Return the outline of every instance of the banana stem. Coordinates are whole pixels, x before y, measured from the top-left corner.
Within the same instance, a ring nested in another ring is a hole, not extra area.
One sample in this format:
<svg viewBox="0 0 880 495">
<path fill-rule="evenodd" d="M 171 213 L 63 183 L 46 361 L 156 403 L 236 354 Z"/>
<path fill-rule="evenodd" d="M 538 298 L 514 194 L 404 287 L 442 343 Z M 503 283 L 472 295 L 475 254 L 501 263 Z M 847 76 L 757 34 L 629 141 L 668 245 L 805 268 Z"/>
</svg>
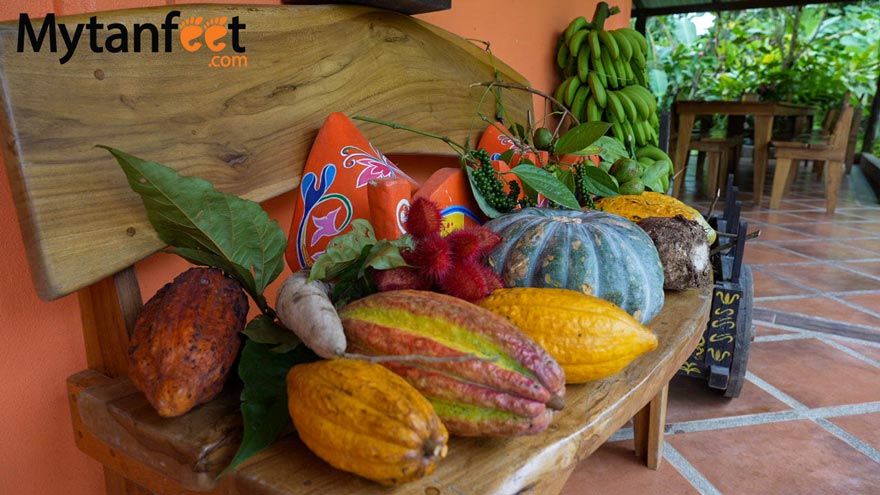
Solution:
<svg viewBox="0 0 880 495">
<path fill-rule="evenodd" d="M 600 2 L 596 8 L 592 24 L 594 29 L 599 30 L 604 29 L 604 24 L 607 18 L 620 12 L 619 7 L 609 8 L 609 5 L 605 2 Z"/>
<path fill-rule="evenodd" d="M 467 153 L 467 149 L 463 146 L 457 143 L 447 136 L 443 136 L 414 128 L 404 125 L 364 116 L 354 116 L 353 119 L 368 122 L 385 126 L 398 130 L 404 130 L 428 137 L 440 140 L 444 142 L 457 153 L 462 156 Z"/>
</svg>

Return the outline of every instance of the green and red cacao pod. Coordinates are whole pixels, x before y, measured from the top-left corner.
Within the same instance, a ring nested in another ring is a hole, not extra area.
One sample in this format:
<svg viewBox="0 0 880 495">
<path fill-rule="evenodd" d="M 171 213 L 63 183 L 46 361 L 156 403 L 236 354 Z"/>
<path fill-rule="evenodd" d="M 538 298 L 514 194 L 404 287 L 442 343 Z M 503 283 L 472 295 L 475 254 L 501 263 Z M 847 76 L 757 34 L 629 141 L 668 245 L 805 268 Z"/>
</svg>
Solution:
<svg viewBox="0 0 880 495">
<path fill-rule="evenodd" d="M 460 299 L 428 291 L 401 290 L 374 294 L 347 305 L 340 312 L 348 343 L 348 352 L 377 356 L 427 356 L 433 358 L 472 358 L 460 360 L 406 360 L 381 362 L 387 367 L 404 378 L 427 397 L 451 434 L 462 436 L 506 436 L 537 433 L 549 426 L 553 408 L 561 408 L 565 391 L 565 378 L 561 367 L 543 348 L 507 320 L 489 311 Z"/>
</svg>

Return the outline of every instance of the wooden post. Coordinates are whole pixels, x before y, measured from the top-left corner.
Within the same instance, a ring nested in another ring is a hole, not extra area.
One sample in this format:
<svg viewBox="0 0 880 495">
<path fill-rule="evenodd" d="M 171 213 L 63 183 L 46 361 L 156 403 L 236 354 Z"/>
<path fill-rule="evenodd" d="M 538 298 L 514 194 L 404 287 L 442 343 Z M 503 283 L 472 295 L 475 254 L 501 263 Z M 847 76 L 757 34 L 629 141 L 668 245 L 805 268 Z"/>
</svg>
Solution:
<svg viewBox="0 0 880 495">
<path fill-rule="evenodd" d="M 127 373 L 128 340 L 138 313 L 142 306 L 142 300 L 136 275 L 133 267 L 129 268 L 78 291 L 88 367 L 112 377 L 123 376 Z M 108 495 L 145 495 L 151 493 L 118 474 L 104 467 L 105 491 Z"/>
</svg>

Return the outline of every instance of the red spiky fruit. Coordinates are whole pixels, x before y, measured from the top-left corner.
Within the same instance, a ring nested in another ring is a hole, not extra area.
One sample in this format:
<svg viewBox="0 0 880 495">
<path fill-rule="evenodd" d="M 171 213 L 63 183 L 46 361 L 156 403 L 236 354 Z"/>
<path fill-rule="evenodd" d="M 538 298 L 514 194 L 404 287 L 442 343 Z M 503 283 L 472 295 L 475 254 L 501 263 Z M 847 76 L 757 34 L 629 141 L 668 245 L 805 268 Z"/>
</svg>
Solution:
<svg viewBox="0 0 880 495">
<path fill-rule="evenodd" d="M 447 239 L 435 233 L 418 240 L 413 249 L 401 253 L 405 261 L 419 269 L 420 273 L 432 283 L 439 282 L 449 271 L 455 262 L 451 247 Z"/>
<path fill-rule="evenodd" d="M 405 226 L 408 233 L 417 240 L 425 238 L 433 234 L 438 234 L 440 230 L 442 222 L 441 212 L 437 206 L 430 200 L 423 198 L 417 198 L 411 203 Z"/>
<path fill-rule="evenodd" d="M 471 227 L 454 231 L 447 236 L 452 248 L 453 255 L 458 259 L 465 261 L 471 261 L 478 260 L 490 251 L 501 241 L 501 237 L 496 233 L 484 227 Z"/>
<path fill-rule="evenodd" d="M 475 302 L 487 296 L 495 289 L 503 286 L 497 275 L 489 268 L 476 262 L 467 262 L 463 261 L 455 264 L 449 272 L 439 283 L 440 289 L 446 294 L 463 299 L 470 302 Z"/>
</svg>

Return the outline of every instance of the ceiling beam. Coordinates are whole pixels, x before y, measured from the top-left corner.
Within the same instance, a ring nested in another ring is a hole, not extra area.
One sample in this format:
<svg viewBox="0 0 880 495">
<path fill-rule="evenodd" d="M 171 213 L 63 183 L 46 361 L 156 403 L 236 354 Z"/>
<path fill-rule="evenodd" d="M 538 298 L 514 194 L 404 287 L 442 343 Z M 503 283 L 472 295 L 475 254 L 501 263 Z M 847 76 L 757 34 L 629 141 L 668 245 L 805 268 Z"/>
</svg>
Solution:
<svg viewBox="0 0 880 495">
<path fill-rule="evenodd" d="M 729 1 L 711 0 L 707 2 L 689 5 L 677 5 L 649 8 L 633 8 L 631 15 L 634 19 L 673 14 L 710 12 L 782 7 L 800 5 L 832 3 L 854 3 L 855 0 L 844 1 L 834 0 L 814 0 L 810 1 L 800 0 L 739 0 Z"/>
</svg>

